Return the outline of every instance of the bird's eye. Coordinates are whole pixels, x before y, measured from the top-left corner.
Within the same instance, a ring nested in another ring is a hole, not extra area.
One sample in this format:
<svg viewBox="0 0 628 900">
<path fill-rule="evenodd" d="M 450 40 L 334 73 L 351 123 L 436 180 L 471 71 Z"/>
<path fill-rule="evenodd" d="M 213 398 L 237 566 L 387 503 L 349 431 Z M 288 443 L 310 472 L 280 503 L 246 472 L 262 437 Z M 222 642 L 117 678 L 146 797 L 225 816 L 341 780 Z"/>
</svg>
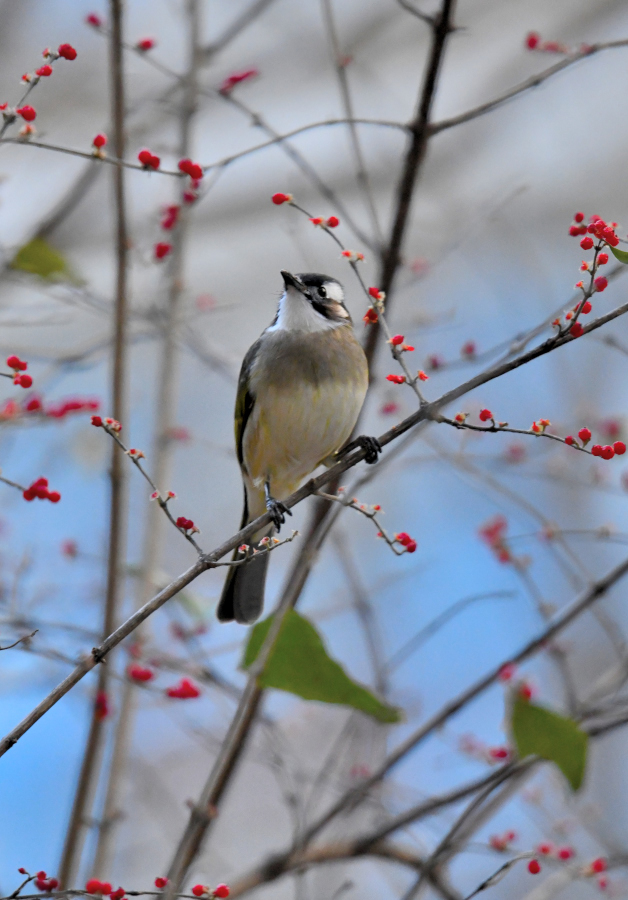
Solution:
<svg viewBox="0 0 628 900">
<path fill-rule="evenodd" d="M 327 292 L 325 287 L 323 286 L 322 286 L 318 288 L 318 292 L 319 294 L 322 298 L 326 298 L 327 296 Z"/>
</svg>

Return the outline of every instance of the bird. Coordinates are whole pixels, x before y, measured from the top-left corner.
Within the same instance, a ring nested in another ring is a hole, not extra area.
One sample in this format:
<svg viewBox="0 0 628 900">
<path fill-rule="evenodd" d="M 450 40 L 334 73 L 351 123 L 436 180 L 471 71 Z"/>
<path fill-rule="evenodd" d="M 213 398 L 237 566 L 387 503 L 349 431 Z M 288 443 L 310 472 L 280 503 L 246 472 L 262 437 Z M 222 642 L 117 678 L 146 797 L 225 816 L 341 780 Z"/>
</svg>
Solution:
<svg viewBox="0 0 628 900">
<path fill-rule="evenodd" d="M 343 287 L 337 279 L 323 274 L 281 272 L 284 284 L 275 318 L 245 354 L 239 376 L 235 408 L 235 444 L 244 486 L 244 504 L 241 529 L 268 510 L 272 521 L 251 537 L 252 548 L 259 549 L 262 538 L 271 538 L 292 513 L 282 502 L 321 464 L 332 465 L 342 455 L 360 446 L 365 449 L 365 462 L 375 463 L 381 450 L 378 439 L 362 435 L 349 442 L 368 389 L 368 363 L 346 306 Z M 270 555 L 268 551 L 255 553 L 246 561 L 229 568 L 217 609 L 218 621 L 252 624 L 263 611 L 265 580 Z M 241 561 L 242 555 L 236 550 L 232 559 Z"/>
</svg>

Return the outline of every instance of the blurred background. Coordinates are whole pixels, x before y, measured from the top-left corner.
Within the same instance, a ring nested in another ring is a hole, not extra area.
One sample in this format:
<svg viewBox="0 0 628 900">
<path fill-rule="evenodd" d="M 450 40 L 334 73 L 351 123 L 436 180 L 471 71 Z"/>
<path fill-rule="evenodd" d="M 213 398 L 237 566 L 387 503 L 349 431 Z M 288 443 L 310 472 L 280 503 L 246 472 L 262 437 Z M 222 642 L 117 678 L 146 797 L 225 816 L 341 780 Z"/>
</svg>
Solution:
<svg viewBox="0 0 628 900">
<path fill-rule="evenodd" d="M 404 724 L 387 728 L 352 712 L 272 692 L 190 884 L 232 882 L 274 851 L 282 849 L 317 811 L 369 772 L 409 731 L 538 632 L 549 612 L 561 607 L 626 554 L 628 466 L 597 460 L 546 440 L 465 433 L 432 424 L 359 490 L 360 502 L 382 505 L 388 530 L 409 532 L 419 545 L 416 554 L 395 558 L 365 519 L 346 509 L 325 544 L 299 604 L 349 673 L 404 709 Z M 1 654 L 2 734 L 14 726 L 95 644 L 101 625 L 107 544 L 110 438 L 90 425 L 86 409 L 54 415 L 67 400 L 97 400 L 107 416 L 115 271 L 112 167 L 50 150 L 7 143 L 0 148 L 0 350 L 29 360 L 33 391 L 1 384 L 0 461 L 3 476 L 25 485 L 45 474 L 61 503 L 25 502 L 18 491 L 0 484 L 0 645 L 38 628 L 32 642 Z M 149 470 L 164 381 L 175 396 L 164 489 L 176 491 L 173 513 L 194 519 L 205 551 L 218 546 L 239 524 L 242 488 L 231 435 L 238 367 L 246 350 L 273 318 L 283 270 L 325 272 L 343 281 L 359 337 L 366 303 L 336 245 L 295 210 L 269 201 L 276 191 L 290 192 L 312 215 L 339 216 L 342 243 L 365 254 L 364 279 L 376 284 L 378 243 L 388 232 L 406 140 L 404 129 L 380 123 L 356 126 L 373 202 L 365 196 L 348 127 L 324 124 L 209 170 L 190 212 L 183 254 L 183 287 L 172 368 L 162 371 L 172 261 L 154 259 L 165 208 L 178 202 L 180 182 L 163 174 L 127 170 L 131 255 L 127 445 L 144 449 Z M 627 47 L 587 58 L 488 114 L 432 137 L 418 184 L 389 322 L 415 349 L 411 362 L 431 375 L 423 390 L 432 400 L 504 354 L 513 338 L 572 304 L 583 251 L 567 233 L 576 209 L 620 222 L 619 235 L 626 238 Z M 239 667 L 246 630 L 213 618 L 224 572 L 207 572 L 148 621 L 142 658 L 158 676 L 136 690 L 130 754 L 106 870 L 98 875 L 138 891 L 164 873 L 233 713 L 245 677 Z M 191 125 L 189 155 L 206 167 L 304 126 L 346 117 L 325 4 L 300 0 L 270 0 L 223 46 L 219 45 L 250 2 L 201 0 L 197 46 L 211 48 L 198 72 L 198 108 Z M 472 109 L 564 57 L 526 49 L 530 30 L 570 47 L 628 37 L 628 9 L 623 1 L 459 0 L 434 106 L 435 121 Z M 38 140 L 90 153 L 94 134 L 110 131 L 107 37 L 84 21 L 89 12 L 108 18 L 102 0 L 6 0 L 0 3 L 0 102 L 17 103 L 22 73 L 41 65 L 41 50 L 68 41 L 78 50 L 75 62 L 60 61 L 33 93 Z M 585 788 L 574 798 L 551 766 L 538 770 L 460 850 L 450 870 L 452 887 L 465 897 L 503 861 L 489 837 L 514 829 L 518 851 L 548 840 L 574 847 L 580 859 L 628 852 L 626 741 L 621 729 L 593 743 Z M 11 893 L 19 867 L 57 872 L 94 697 L 92 674 L 67 695 L 0 762 L 0 887 Z M 587 425 L 602 444 L 625 436 L 627 324 L 622 319 L 470 394 L 448 412 L 492 410 L 498 419 L 524 429 L 542 417 L 562 436 Z M 412 118 L 430 39 L 427 25 L 393 0 L 331 0 L 333 25 L 356 118 L 403 125 Z M 127 0 L 126 41 L 154 38 L 153 50 L 126 53 L 129 161 L 146 146 L 172 171 L 179 159 L 181 102 L 172 73 L 185 72 L 190 36 L 183 0 Z M 376 796 L 326 835 L 348 835 L 488 769 L 491 749 L 505 744 L 503 687 L 494 686 L 394 770 Z M 150 490 L 130 464 L 123 617 L 138 603 L 148 545 L 155 555 L 154 583 L 165 583 L 194 562 L 194 550 L 171 529 L 157 528 L 149 542 Z M 368 859 L 314 869 L 258 889 L 259 898 L 403 897 L 415 876 L 403 866 Z M 624 659 L 625 585 L 621 583 L 601 602 L 607 630 L 589 613 L 561 638 L 576 695 L 583 700 Z M 384 380 L 395 364 L 380 346 L 362 430 L 377 435 L 414 410 L 414 394 Z M 555 661 L 542 654 L 523 667 L 541 702 L 564 711 L 569 698 Z M 435 847 L 463 807 L 451 807 L 395 836 L 422 855 Z M 57 271 L 45 279 L 10 263 L 37 236 L 56 252 Z M 110 723 L 101 766 L 107 772 L 129 656 L 127 643 L 113 660 Z M 99 784 L 76 887 L 94 873 L 99 818 L 105 799 L 106 773 Z M 513 563 L 501 564 L 480 532 L 496 515 L 505 516 Z M 266 605 L 276 602 L 299 538 L 272 554 Z M 177 701 L 164 695 L 182 673 L 212 672 L 197 700 Z M 522 865 L 491 891 L 523 896 L 539 886 Z M 626 301 L 622 273 L 594 303 L 595 315 Z M 543 893 L 585 897 L 599 889 L 593 881 L 557 882 Z M 228 76 L 253 68 L 260 72 L 223 97 L 216 91 Z M 614 896 L 625 896 L 628 886 L 620 869 L 609 878 Z M 308 502 L 297 507 L 291 526 L 304 531 Z M 45 414 L 27 415 L 23 404 L 40 396 Z"/>
</svg>

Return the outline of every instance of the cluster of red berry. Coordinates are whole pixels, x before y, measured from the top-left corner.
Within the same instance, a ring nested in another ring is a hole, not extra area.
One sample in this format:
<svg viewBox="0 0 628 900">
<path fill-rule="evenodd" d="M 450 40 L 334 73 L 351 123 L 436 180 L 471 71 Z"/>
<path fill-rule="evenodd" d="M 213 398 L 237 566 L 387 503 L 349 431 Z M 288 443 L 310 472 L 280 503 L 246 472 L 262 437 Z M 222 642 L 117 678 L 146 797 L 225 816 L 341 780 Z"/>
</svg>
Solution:
<svg viewBox="0 0 628 900">
<path fill-rule="evenodd" d="M 111 900 L 122 900 L 125 896 L 125 891 L 121 886 L 115 890 L 112 889 L 112 885 L 108 882 L 101 881 L 94 878 L 87 881 L 85 887 L 86 892 L 92 895 L 107 896 L 111 898 Z"/>
<path fill-rule="evenodd" d="M 336 228 L 339 224 L 339 220 L 336 216 L 332 216 L 326 219 L 323 217 L 310 217 L 310 221 L 313 225 L 318 226 L 332 228 Z"/>
<path fill-rule="evenodd" d="M 168 688 L 165 692 L 168 697 L 179 699 L 191 699 L 200 696 L 200 690 L 189 678 L 182 678 L 178 685 Z"/>
<path fill-rule="evenodd" d="M 479 532 L 480 537 L 484 540 L 495 554 L 498 560 L 503 563 L 507 563 L 512 561 L 512 554 L 506 542 L 506 533 L 508 526 L 506 518 L 501 515 L 497 515 L 480 527 Z"/>
<path fill-rule="evenodd" d="M 225 898 L 229 897 L 230 891 L 229 887 L 225 884 L 219 884 L 213 889 L 207 886 L 201 884 L 197 884 L 192 887 L 191 891 L 194 896 L 199 897 L 206 897 L 211 899 L 216 898 Z"/>
<path fill-rule="evenodd" d="M 594 444 L 591 448 L 591 454 L 608 460 L 612 458 L 616 455 L 622 455 L 626 453 L 626 445 L 622 440 L 617 440 L 611 445 Z M 578 437 L 581 443 L 580 447 L 585 448 L 591 440 L 592 434 L 591 429 L 584 427 L 578 431 Z M 577 441 L 573 436 L 569 435 L 563 441 L 570 446 L 579 446 Z"/>
<path fill-rule="evenodd" d="M 31 501 L 36 498 L 41 499 L 46 499 L 53 503 L 59 502 L 61 498 L 61 494 L 57 491 L 49 491 L 48 484 L 48 478 L 42 477 L 32 483 L 28 488 L 23 491 L 24 500 Z"/>
<path fill-rule="evenodd" d="M 12 355 L 7 358 L 6 363 L 9 368 L 13 370 L 13 384 L 25 388 L 29 388 L 32 386 L 33 380 L 30 375 L 21 374 L 28 368 L 28 363 L 22 360 L 16 355 Z"/>
<path fill-rule="evenodd" d="M 176 523 L 177 527 L 186 532 L 191 531 L 198 531 L 193 521 L 182 516 L 177 518 Z"/>
<path fill-rule="evenodd" d="M 413 539 L 405 532 L 400 532 L 402 533 L 395 534 L 395 541 L 400 544 L 404 547 L 407 553 L 414 553 L 417 548 L 417 542 Z"/>
<path fill-rule="evenodd" d="M 129 678 L 136 682 L 148 682 L 154 678 L 154 673 L 151 669 L 136 663 L 133 663 L 128 667 L 127 672 Z"/>
</svg>

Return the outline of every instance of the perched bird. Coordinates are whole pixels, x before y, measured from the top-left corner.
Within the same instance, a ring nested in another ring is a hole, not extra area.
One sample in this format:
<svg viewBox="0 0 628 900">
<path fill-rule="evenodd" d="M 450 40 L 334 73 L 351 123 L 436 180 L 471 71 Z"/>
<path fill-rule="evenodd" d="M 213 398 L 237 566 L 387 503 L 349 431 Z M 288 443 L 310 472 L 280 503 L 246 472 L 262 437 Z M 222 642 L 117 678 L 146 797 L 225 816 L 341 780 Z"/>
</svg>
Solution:
<svg viewBox="0 0 628 900">
<path fill-rule="evenodd" d="M 344 291 L 337 279 L 321 274 L 292 274 L 282 270 L 284 289 L 274 321 L 246 353 L 240 372 L 235 409 L 235 441 L 244 484 L 244 507 L 241 528 L 268 510 L 273 520 L 250 539 L 253 546 L 279 529 L 289 511 L 279 499 L 290 495 L 321 463 L 332 465 L 340 454 L 361 445 L 366 451 L 366 462 L 375 462 L 381 449 L 376 439 L 362 436 L 347 444 L 360 412 L 368 386 L 367 359 L 354 333 L 351 317 L 344 304 Z M 251 623 L 261 615 L 269 553 L 264 552 L 239 566 L 230 566 L 217 611 L 218 620 Z"/>
</svg>

